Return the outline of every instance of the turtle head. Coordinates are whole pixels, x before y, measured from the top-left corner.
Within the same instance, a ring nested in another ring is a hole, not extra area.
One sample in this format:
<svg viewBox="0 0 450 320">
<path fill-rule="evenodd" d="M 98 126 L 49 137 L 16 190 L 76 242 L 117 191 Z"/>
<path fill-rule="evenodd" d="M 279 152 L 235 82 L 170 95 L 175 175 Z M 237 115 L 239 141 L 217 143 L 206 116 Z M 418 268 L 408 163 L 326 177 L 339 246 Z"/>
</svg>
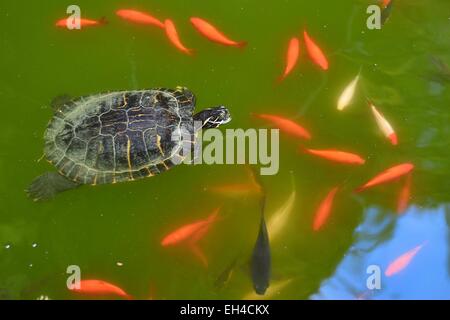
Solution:
<svg viewBox="0 0 450 320">
<path fill-rule="evenodd" d="M 202 129 L 216 128 L 223 124 L 225 124 L 231 121 L 231 116 L 227 108 L 223 106 L 216 107 L 205 109 L 194 115 L 194 121 L 201 121 L 202 125 Z"/>
</svg>

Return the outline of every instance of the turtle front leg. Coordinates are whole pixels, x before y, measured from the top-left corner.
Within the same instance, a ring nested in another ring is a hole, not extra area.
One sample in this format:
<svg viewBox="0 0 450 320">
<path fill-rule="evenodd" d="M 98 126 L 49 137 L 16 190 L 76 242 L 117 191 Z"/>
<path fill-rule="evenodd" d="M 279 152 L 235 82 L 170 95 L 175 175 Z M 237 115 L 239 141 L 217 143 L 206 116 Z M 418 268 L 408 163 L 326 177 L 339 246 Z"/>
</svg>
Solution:
<svg viewBox="0 0 450 320">
<path fill-rule="evenodd" d="M 35 201 L 39 201 L 48 200 L 54 197 L 58 193 L 78 187 L 81 185 L 77 183 L 70 180 L 56 172 L 47 172 L 36 178 L 32 182 L 25 191 L 29 197 Z"/>
</svg>

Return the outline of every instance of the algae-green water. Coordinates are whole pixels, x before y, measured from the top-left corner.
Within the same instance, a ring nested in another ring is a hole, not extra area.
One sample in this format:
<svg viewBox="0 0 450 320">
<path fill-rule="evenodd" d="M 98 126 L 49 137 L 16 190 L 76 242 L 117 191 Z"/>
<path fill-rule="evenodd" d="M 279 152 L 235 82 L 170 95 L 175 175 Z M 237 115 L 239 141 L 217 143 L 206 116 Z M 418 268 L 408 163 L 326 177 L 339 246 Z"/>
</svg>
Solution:
<svg viewBox="0 0 450 320">
<path fill-rule="evenodd" d="M 180 165 L 156 177 L 112 185 L 86 186 L 59 194 L 48 202 L 32 202 L 23 192 L 32 180 L 53 167 L 41 158 L 43 151 L 43 133 L 53 112 L 49 102 L 56 96 L 66 94 L 77 97 L 106 91 L 185 86 L 197 95 L 197 110 L 221 104 L 228 107 L 234 119 L 223 128 L 272 128 L 269 123 L 252 118 L 251 113 L 277 114 L 294 120 L 311 130 L 312 139 L 307 141 L 280 134 L 279 173 L 260 177 L 266 193 L 266 217 L 283 205 L 295 187 L 296 197 L 290 220 L 271 244 L 272 262 L 271 286 L 286 282 L 267 297 L 273 299 L 374 299 L 431 298 L 446 299 L 450 296 L 448 223 L 450 150 L 449 125 L 450 2 L 443 0 L 396 0 L 390 17 L 381 30 L 368 30 L 366 8 L 376 1 L 237 1 L 79 1 L 75 3 L 64 1 L 25 2 L 3 1 L 0 5 L 0 298 L 5 299 L 68 299 L 99 298 L 75 293 L 67 289 L 68 266 L 79 265 L 82 279 L 99 279 L 113 283 L 136 299 L 241 299 L 253 291 L 248 265 L 260 222 L 259 198 L 251 194 L 234 197 L 211 193 L 208 187 L 248 182 L 247 168 L 242 165 Z M 221 216 L 199 243 L 208 260 L 207 268 L 184 246 L 161 247 L 161 238 L 177 227 L 207 217 L 216 207 L 221 207 Z M 402 162 L 413 162 L 411 198 L 404 214 L 395 212 L 403 179 L 356 194 L 352 190 L 383 170 Z M 185 45 L 195 50 L 192 56 L 181 54 L 158 28 L 130 23 L 115 16 L 116 9 L 132 8 L 173 20 Z M 249 42 L 245 48 L 227 47 L 212 43 L 197 33 L 188 21 L 192 15 L 208 19 L 231 38 Z M 300 152 L 299 147 L 347 150 L 360 154 L 367 160 L 364 166 L 341 165 Z M 84 18 L 98 19 L 105 17 L 108 24 L 71 31 L 55 27 L 55 22 L 65 16 L 69 4 L 78 5 Z M 316 209 L 330 189 L 337 185 L 342 186 L 334 201 L 331 215 L 319 233 L 311 227 Z M 327 55 L 330 70 L 323 71 L 307 57 L 302 34 L 305 28 Z M 399 144 L 393 147 L 378 128 L 365 99 L 369 98 L 383 113 L 397 132 Z M 284 69 L 288 40 L 297 35 L 301 40 L 299 64 L 282 83 L 275 82 Z M 361 70 L 361 77 L 352 104 L 341 113 L 335 108 L 338 95 Z M 388 265 L 405 252 L 424 244 L 406 267 L 395 275 L 385 276 Z M 366 281 L 373 272 L 370 266 L 380 267 L 381 286 L 371 291 Z M 236 258 L 236 265 L 228 280 L 218 289 L 213 283 Z"/>
</svg>

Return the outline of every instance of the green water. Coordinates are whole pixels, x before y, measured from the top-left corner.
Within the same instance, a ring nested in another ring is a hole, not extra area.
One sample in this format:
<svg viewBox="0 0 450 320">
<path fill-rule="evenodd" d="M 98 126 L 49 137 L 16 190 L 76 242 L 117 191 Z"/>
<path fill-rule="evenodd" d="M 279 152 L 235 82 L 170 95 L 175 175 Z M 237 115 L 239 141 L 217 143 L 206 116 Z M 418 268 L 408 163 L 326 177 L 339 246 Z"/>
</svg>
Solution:
<svg viewBox="0 0 450 320">
<path fill-rule="evenodd" d="M 43 294 L 55 300 L 82 298 L 66 289 L 67 265 L 80 265 L 83 278 L 102 279 L 118 285 L 136 298 L 179 299 L 239 299 L 253 290 L 247 266 L 257 233 L 259 221 L 258 198 L 250 196 L 231 199 L 205 191 L 208 186 L 247 182 L 246 167 L 237 165 L 179 166 L 159 176 L 130 183 L 81 188 L 61 194 L 49 202 L 35 203 L 26 198 L 24 190 L 34 177 L 53 168 L 44 161 L 37 162 L 43 151 L 43 133 L 52 113 L 49 103 L 53 97 L 63 94 L 77 96 L 106 91 L 141 88 L 187 86 L 197 95 L 197 109 L 223 104 L 228 107 L 234 119 L 226 128 L 264 128 L 265 124 L 252 118 L 250 112 L 273 113 L 296 119 L 311 131 L 313 139 L 307 143 L 281 135 L 279 174 L 261 177 L 267 193 L 267 216 L 281 206 L 291 192 L 290 171 L 294 177 L 297 196 L 293 214 L 278 240 L 272 244 L 272 283 L 289 279 L 293 280 L 272 298 L 288 299 L 327 298 L 353 298 L 364 291 L 366 264 L 380 264 L 383 268 L 392 259 L 442 231 L 442 237 L 428 243 L 411 266 L 418 287 L 406 288 L 408 268 L 389 286 L 398 292 L 388 298 L 403 298 L 416 291 L 419 298 L 450 297 L 447 226 L 444 218 L 449 202 L 449 80 L 432 63 L 432 56 L 450 64 L 450 3 L 446 0 L 398 0 L 383 30 L 368 30 L 366 8 L 372 1 L 266 1 L 244 0 L 216 1 L 78 1 L 83 16 L 90 18 L 106 17 L 109 24 L 73 32 L 56 28 L 53 22 L 65 16 L 66 7 L 74 2 L 49 1 L 20 4 L 16 1 L 2 1 L 0 8 L 0 95 L 2 114 L 0 121 L 0 299 L 34 299 Z M 216 223 L 200 243 L 210 263 L 207 269 L 188 251 L 181 247 L 163 248 L 159 244 L 163 236 L 178 226 L 202 218 L 221 205 L 224 218 Z M 395 214 L 396 199 L 400 184 L 394 183 L 357 195 L 350 191 L 385 168 L 406 161 L 415 163 L 411 207 L 401 218 Z M 285 51 L 289 37 L 300 35 L 304 27 L 329 56 L 330 68 L 324 73 L 307 58 L 303 45 L 299 66 L 281 85 L 273 84 L 284 68 Z M 352 286 L 341 286 L 331 294 L 324 293 L 324 280 L 333 281 L 344 259 L 359 240 L 358 226 L 363 224 L 372 236 L 373 246 L 364 252 L 368 255 L 383 244 L 395 242 L 385 254 L 359 261 L 359 269 L 348 267 L 348 273 L 359 277 Z M 127 23 L 113 15 L 116 9 L 129 7 L 151 12 L 157 17 L 174 19 L 184 44 L 196 50 L 192 57 L 181 54 L 170 44 L 160 29 Z M 362 167 L 343 166 L 297 153 L 299 144 L 314 148 L 335 148 L 354 151 L 365 156 L 368 162 Z M 214 44 L 201 37 L 189 24 L 189 16 L 199 16 L 213 22 L 233 38 L 249 41 L 245 49 L 229 48 Z M 344 182 L 345 187 L 335 200 L 332 216 L 319 234 L 311 229 L 314 213 L 320 201 L 332 187 Z M 395 148 L 381 135 L 365 102 L 370 97 L 396 128 L 400 143 Z M 343 88 L 361 69 L 361 81 L 353 103 L 343 114 L 336 111 L 336 101 Z M 236 257 L 239 261 L 230 281 L 219 291 L 213 289 L 214 280 Z M 400 234 L 395 227 L 408 216 L 416 222 Z M 375 210 L 378 218 L 366 220 Z"/>
</svg>

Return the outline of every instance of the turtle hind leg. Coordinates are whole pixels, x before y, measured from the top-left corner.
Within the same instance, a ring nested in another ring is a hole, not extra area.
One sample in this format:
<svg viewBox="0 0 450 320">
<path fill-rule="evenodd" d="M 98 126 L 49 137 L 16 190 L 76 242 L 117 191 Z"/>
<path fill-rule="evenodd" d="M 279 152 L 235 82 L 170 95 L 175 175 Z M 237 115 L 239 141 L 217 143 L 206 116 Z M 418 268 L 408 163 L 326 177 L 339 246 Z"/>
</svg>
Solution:
<svg viewBox="0 0 450 320">
<path fill-rule="evenodd" d="M 55 172 L 48 172 L 34 179 L 27 189 L 25 190 L 29 197 L 35 201 L 39 201 L 48 200 L 54 197 L 58 193 L 78 187 L 81 184 L 74 182 Z"/>
</svg>

